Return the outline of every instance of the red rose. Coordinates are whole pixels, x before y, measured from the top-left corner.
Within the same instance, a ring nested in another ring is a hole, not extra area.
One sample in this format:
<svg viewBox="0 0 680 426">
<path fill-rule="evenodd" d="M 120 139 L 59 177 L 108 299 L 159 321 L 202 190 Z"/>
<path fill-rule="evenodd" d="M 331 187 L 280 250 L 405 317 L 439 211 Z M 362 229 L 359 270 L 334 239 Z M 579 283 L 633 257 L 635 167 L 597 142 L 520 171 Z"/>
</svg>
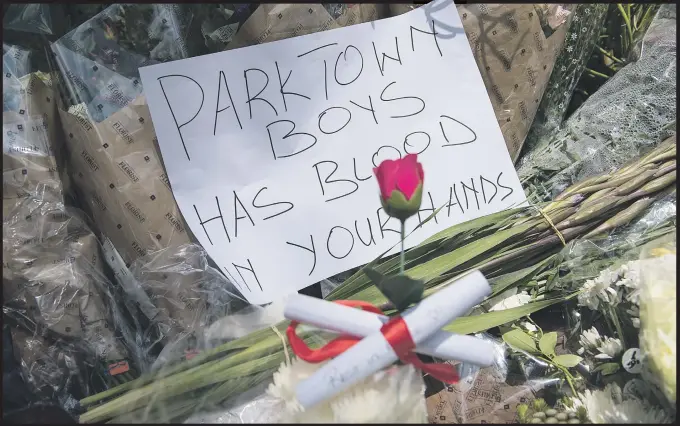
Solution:
<svg viewBox="0 0 680 426">
<path fill-rule="evenodd" d="M 374 171 L 380 188 L 382 205 L 388 215 L 403 220 L 418 212 L 421 204 L 422 187 L 424 179 L 424 175 L 422 164 L 418 162 L 416 154 L 410 154 L 402 159 L 396 160 L 384 160 Z"/>
</svg>

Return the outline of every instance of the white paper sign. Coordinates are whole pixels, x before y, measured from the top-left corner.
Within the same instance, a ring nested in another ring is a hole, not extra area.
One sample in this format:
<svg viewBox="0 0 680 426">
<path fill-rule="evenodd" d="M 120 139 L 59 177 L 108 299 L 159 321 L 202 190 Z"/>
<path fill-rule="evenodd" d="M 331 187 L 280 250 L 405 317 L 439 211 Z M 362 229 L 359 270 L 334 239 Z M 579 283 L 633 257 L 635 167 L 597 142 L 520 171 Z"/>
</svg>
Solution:
<svg viewBox="0 0 680 426">
<path fill-rule="evenodd" d="M 371 170 L 383 160 L 417 152 L 425 172 L 422 212 L 406 222 L 408 233 L 437 208 L 445 206 L 438 215 L 407 238 L 408 248 L 445 228 L 522 203 L 526 201 L 453 1 L 438 0 L 402 16 L 214 54 L 146 67 L 139 69 L 162 153 L 176 200 L 189 226 L 205 249 L 251 303 L 266 303 L 348 269 L 367 263 L 399 241 L 399 221 L 388 218 L 381 209 L 377 183 Z"/>
</svg>

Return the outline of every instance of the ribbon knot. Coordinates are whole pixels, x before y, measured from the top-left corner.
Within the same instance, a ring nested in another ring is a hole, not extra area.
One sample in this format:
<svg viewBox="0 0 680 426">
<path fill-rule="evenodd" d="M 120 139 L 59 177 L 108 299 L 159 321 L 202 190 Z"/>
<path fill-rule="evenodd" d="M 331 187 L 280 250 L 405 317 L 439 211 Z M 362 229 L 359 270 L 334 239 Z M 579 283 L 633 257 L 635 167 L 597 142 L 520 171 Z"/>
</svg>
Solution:
<svg viewBox="0 0 680 426">
<path fill-rule="evenodd" d="M 443 363 L 423 363 L 413 351 L 416 347 L 405 320 L 400 316 L 394 316 L 379 329 L 399 359 L 406 364 L 410 364 L 437 379 L 448 384 L 458 383 L 459 377 L 453 366 Z M 292 351 L 300 358 L 309 363 L 319 363 L 336 356 L 358 343 L 361 339 L 356 337 L 343 335 L 336 338 L 320 348 L 313 350 L 296 334 L 296 328 L 300 323 L 292 320 L 286 332 Z M 340 300 L 334 302 L 343 305 L 353 307 L 358 307 L 370 312 L 383 315 L 382 311 L 373 305 L 364 301 Z"/>
</svg>

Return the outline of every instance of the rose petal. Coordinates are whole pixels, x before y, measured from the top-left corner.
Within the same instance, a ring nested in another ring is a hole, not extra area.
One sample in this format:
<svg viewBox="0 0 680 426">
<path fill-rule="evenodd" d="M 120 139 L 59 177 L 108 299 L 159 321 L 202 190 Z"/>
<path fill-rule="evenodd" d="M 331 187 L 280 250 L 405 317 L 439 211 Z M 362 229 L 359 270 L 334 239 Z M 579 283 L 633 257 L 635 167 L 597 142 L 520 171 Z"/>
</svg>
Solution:
<svg viewBox="0 0 680 426">
<path fill-rule="evenodd" d="M 384 199 L 388 199 L 395 188 L 396 190 L 397 175 L 399 168 L 399 163 L 394 160 L 384 160 L 378 167 L 374 169 L 374 172 L 378 181 L 379 186 L 382 198 Z"/>
<path fill-rule="evenodd" d="M 408 171 L 401 169 L 400 170 L 397 176 L 397 180 L 396 185 L 398 190 L 403 193 L 406 199 L 410 200 L 414 193 L 420 183 L 420 179 L 419 179 L 415 170 Z"/>
<path fill-rule="evenodd" d="M 409 154 L 399 162 L 399 168 L 397 176 L 396 186 L 399 191 L 403 193 L 407 200 L 411 198 L 421 181 L 420 174 L 418 170 L 419 163 L 417 161 L 417 154 Z"/>
<path fill-rule="evenodd" d="M 417 163 L 417 171 L 421 182 L 424 182 L 424 172 L 421 163 Z"/>
</svg>

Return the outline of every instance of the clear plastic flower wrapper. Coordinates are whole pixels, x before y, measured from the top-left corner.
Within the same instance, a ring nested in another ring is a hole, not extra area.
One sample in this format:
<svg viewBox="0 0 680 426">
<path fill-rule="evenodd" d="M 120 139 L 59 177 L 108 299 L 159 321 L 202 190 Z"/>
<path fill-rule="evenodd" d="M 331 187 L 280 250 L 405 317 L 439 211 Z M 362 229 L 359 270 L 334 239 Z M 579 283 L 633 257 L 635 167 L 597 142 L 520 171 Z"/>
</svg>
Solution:
<svg viewBox="0 0 680 426">
<path fill-rule="evenodd" d="M 535 149 L 529 151 L 519 162 L 518 173 L 526 190 L 535 194 L 535 198 L 542 201 L 551 199 L 570 185 L 594 175 L 612 170 L 632 159 L 647 152 L 664 140 L 675 133 L 676 107 L 676 30 L 675 5 L 668 4 L 660 8 L 643 39 L 641 53 L 637 61 L 624 67 L 587 100 L 563 125 L 556 135 L 538 143 Z"/>
<path fill-rule="evenodd" d="M 53 15 L 50 4 L 14 4 L 8 6 L 6 11 L 4 11 L 4 28 L 23 32 L 27 32 L 41 34 L 53 34 Z"/>
<path fill-rule="evenodd" d="M 17 46 L 3 44 L 3 312 L 6 323 L 10 325 L 14 348 L 26 383 L 41 399 L 56 401 L 66 407 L 73 408 L 78 398 L 133 376 L 134 365 L 119 331 L 127 331 L 124 313 L 117 309 L 111 282 L 105 277 L 97 239 L 87 225 L 81 212 L 70 206 L 69 184 L 59 155 L 62 142 L 57 113 L 58 92 L 53 89 L 52 75 L 34 71 L 33 52 Z M 77 381 L 78 389 L 71 387 Z"/>
<path fill-rule="evenodd" d="M 134 330 L 138 358 L 143 360 L 142 371 L 157 370 L 166 364 L 193 357 L 199 352 L 204 351 L 235 337 L 241 337 L 243 333 L 234 336 L 228 332 L 229 326 L 225 319 L 231 319 L 233 312 L 241 310 L 246 304 L 235 291 L 233 285 L 216 269 L 209 265 L 207 253 L 199 245 L 188 244 L 157 251 L 135 261 L 128 270 L 122 262 L 112 264 L 126 296 L 144 317 Z M 104 253 L 114 249 L 107 241 Z M 218 327 L 226 327 L 228 331 L 221 331 Z"/>
</svg>

